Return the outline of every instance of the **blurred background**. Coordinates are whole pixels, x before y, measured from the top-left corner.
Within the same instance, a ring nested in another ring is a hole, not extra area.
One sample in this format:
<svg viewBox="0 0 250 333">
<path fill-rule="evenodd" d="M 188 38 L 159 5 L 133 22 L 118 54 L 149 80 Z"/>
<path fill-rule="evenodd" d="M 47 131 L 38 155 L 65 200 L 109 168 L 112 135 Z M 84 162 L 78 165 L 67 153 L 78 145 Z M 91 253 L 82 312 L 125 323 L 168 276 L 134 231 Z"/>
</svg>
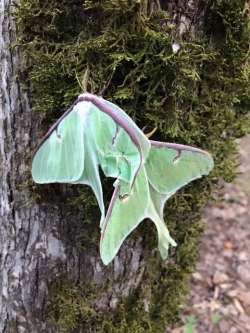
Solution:
<svg viewBox="0 0 250 333">
<path fill-rule="evenodd" d="M 238 141 L 239 163 L 236 179 L 231 183 L 222 183 L 220 191 L 216 194 L 215 201 L 209 204 L 204 211 L 203 222 L 205 226 L 205 232 L 201 239 L 199 250 L 199 258 L 195 272 L 192 275 L 190 283 L 190 293 L 187 302 L 184 306 L 182 315 L 183 325 L 172 330 L 171 333 L 179 333 L 183 332 L 188 333 L 196 332 L 203 333 L 245 333 L 250 332 L 250 134 Z"/>
</svg>

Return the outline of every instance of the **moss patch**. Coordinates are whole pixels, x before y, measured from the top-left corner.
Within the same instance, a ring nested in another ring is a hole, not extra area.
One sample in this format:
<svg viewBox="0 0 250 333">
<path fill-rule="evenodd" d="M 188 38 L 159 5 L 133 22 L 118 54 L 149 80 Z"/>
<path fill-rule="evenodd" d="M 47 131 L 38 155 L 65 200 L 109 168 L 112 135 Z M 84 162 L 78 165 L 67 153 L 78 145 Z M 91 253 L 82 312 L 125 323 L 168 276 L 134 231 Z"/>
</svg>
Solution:
<svg viewBox="0 0 250 333">
<path fill-rule="evenodd" d="M 97 297 L 96 292 L 87 294 L 84 287 L 66 282 L 56 286 L 48 317 L 53 317 L 62 332 L 85 328 L 97 332 L 161 332 L 178 317 L 179 306 L 187 289 L 186 284 L 188 276 L 194 266 L 197 252 L 196 246 L 201 227 L 198 222 L 200 210 L 209 197 L 211 190 L 220 176 L 229 181 L 233 178 L 236 163 L 234 139 L 244 134 L 249 128 L 249 65 L 247 61 L 249 27 L 247 19 L 248 12 L 246 1 L 236 0 L 206 0 L 199 2 L 206 16 L 199 39 L 187 33 L 180 43 L 181 49 L 173 54 L 172 47 L 176 34 L 176 27 L 170 23 L 169 14 L 159 7 L 152 7 L 150 1 L 80 0 L 67 1 L 63 0 L 22 0 L 17 12 L 19 40 L 30 64 L 25 71 L 32 85 L 33 110 L 44 122 L 46 129 L 69 106 L 77 95 L 84 89 L 104 96 L 124 108 L 140 127 L 146 126 L 149 130 L 158 126 L 154 139 L 193 145 L 209 150 L 215 159 L 215 169 L 211 175 L 186 187 L 170 200 L 166 209 L 166 219 L 172 234 L 180 245 L 167 264 L 160 262 L 158 255 L 148 261 L 143 280 L 144 284 L 128 299 L 123 301 L 113 315 L 97 313 L 88 306 Z M 95 215 L 96 205 L 93 199 L 89 200 L 89 192 L 80 192 L 88 208 L 84 217 L 87 223 Z M 156 246 L 155 237 L 149 236 L 148 227 L 146 223 L 139 231 L 144 234 L 145 248 Z M 148 298 L 151 302 L 148 311 L 144 300 Z M 78 205 L 77 197 L 69 203 Z"/>
</svg>

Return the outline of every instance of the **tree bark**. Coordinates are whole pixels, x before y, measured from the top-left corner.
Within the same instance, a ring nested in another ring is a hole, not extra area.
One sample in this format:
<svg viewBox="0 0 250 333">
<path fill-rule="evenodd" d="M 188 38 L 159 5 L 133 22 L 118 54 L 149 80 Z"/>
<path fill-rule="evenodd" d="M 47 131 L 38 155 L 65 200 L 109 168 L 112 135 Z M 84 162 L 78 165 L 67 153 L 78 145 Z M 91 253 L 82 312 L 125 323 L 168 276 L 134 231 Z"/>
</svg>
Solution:
<svg viewBox="0 0 250 333">
<path fill-rule="evenodd" d="M 43 318 L 48 296 L 48 285 L 59 274 L 66 273 L 74 280 L 89 280 L 98 284 L 104 284 L 110 277 L 113 281 L 113 291 L 105 294 L 94 304 L 98 308 L 114 308 L 119 297 L 128 295 L 130 291 L 135 289 L 141 280 L 143 269 L 143 262 L 141 241 L 139 238 L 130 248 L 125 246 L 110 268 L 105 268 L 101 263 L 97 252 L 89 250 L 81 251 L 75 247 L 76 238 L 79 233 L 84 231 L 81 215 L 73 212 L 69 217 L 64 207 L 51 203 L 38 205 L 29 203 L 30 196 L 23 183 L 30 171 L 30 157 L 34 148 L 34 142 L 38 132 L 38 121 L 33 118 L 27 89 L 21 81 L 23 60 L 17 48 L 12 45 L 16 40 L 16 31 L 12 8 L 13 2 L 9 0 L 1 0 L 0 24 L 1 94 L 0 125 L 0 228 L 0 333 L 31 332 L 56 332 Z M 71 240 L 67 237 L 70 232 Z"/>
<path fill-rule="evenodd" d="M 32 114 L 28 88 L 23 84 L 24 78 L 22 71 L 23 60 L 18 49 L 12 45 L 16 40 L 16 30 L 12 7 L 14 1 L 8 0 L 0 0 L 0 44 L 1 78 L 0 84 L 1 94 L 0 125 L 0 264 L 0 333 L 33 332 L 31 333 L 55 332 L 55 328 L 45 320 L 44 313 L 48 298 L 48 285 L 59 275 L 65 273 L 75 281 L 82 280 L 93 281 L 98 284 L 103 285 L 111 280 L 113 284 L 113 290 L 105 293 L 96 301 L 95 308 L 100 309 L 114 309 L 120 296 L 126 296 L 140 284 L 143 275 L 144 261 L 141 239 L 129 240 L 111 265 L 107 268 L 101 264 L 96 248 L 82 251 L 75 246 L 78 233 L 85 232 L 80 212 L 74 211 L 69 215 L 64 205 L 51 202 L 39 204 L 32 203 L 28 189 L 23 184 L 30 172 L 30 159 L 38 133 L 39 124 Z M 180 12 L 180 4 L 175 1 L 167 1 L 167 7 L 175 22 L 180 22 L 179 35 L 183 35 L 185 31 L 195 26 L 197 22 L 194 18 L 198 16 L 199 8 L 195 1 L 185 2 L 185 15 Z M 66 198 L 62 195 L 62 201 Z"/>
<path fill-rule="evenodd" d="M 54 274 L 57 264 L 57 259 L 61 261 L 66 259 L 64 246 L 57 236 L 57 226 L 60 221 L 59 213 L 55 207 L 40 207 L 36 205 L 29 206 L 26 201 L 29 196 L 21 186 L 26 173 L 30 170 L 26 159 L 32 149 L 32 139 L 37 128 L 32 121 L 31 110 L 26 89 L 19 81 L 20 71 L 22 67 L 21 58 L 17 48 L 12 46 L 16 39 L 15 26 L 12 10 L 12 2 L 7 0 L 1 0 L 0 35 L 1 80 L 0 139 L 1 155 L 0 166 L 0 203 L 1 209 L 0 240 L 0 251 L 1 255 L 0 266 L 0 332 L 37 332 L 45 329 L 46 325 L 40 324 L 47 291 L 47 275 Z"/>
</svg>

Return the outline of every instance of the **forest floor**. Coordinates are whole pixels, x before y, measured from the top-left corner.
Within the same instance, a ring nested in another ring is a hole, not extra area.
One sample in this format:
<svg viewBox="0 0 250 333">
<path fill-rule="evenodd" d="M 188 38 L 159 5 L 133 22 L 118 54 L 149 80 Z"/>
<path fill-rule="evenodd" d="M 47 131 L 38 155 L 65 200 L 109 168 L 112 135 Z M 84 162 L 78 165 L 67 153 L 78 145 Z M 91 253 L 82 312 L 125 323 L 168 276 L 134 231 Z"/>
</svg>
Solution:
<svg viewBox="0 0 250 333">
<path fill-rule="evenodd" d="M 205 227 L 205 231 L 200 243 L 199 258 L 197 265 L 196 270 L 192 275 L 190 283 L 190 294 L 186 303 L 183 308 L 182 320 L 184 326 L 173 329 L 170 333 L 250 333 L 250 135 L 239 141 L 240 165 L 238 169 L 238 174 L 234 182 L 230 184 L 224 184 L 221 193 L 219 193 L 215 203 L 210 204 L 205 210 L 204 219 Z"/>
</svg>

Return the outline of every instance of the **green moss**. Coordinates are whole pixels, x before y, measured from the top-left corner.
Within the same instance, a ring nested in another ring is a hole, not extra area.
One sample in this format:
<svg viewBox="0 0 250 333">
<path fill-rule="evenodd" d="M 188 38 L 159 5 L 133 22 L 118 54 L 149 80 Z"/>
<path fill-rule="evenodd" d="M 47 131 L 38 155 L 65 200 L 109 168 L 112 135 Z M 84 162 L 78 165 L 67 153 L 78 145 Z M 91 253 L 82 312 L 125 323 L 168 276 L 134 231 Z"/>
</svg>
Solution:
<svg viewBox="0 0 250 333">
<path fill-rule="evenodd" d="M 93 304 L 105 290 L 96 285 L 86 285 L 82 282 L 76 285 L 65 277 L 60 277 L 50 286 L 51 301 L 47 308 L 47 318 L 58 325 L 60 332 L 70 332 L 75 329 L 77 331 L 81 329 L 89 332 L 93 331 L 97 333 L 124 333 L 163 332 L 166 325 L 176 320 L 178 316 L 180 301 L 183 300 L 187 290 L 187 279 L 194 265 L 196 256 L 185 241 L 180 247 L 180 253 L 185 252 L 186 259 L 182 258 L 177 258 L 178 265 L 175 262 L 164 264 L 158 256 L 149 259 L 145 268 L 145 272 L 142 286 L 132 295 L 121 302 L 115 312 L 109 313 L 101 313 L 96 311 Z M 197 242 L 198 230 L 196 226 L 190 236 L 189 241 Z M 151 302 L 147 310 L 146 306 L 146 302 Z"/>
<path fill-rule="evenodd" d="M 158 130 L 154 138 L 166 141 L 195 145 L 210 151 L 215 159 L 215 169 L 210 176 L 186 187 L 169 201 L 166 210 L 167 221 L 172 234 L 179 244 L 168 263 L 161 263 L 158 254 L 147 260 L 143 283 L 131 297 L 121 302 L 116 312 L 111 314 L 97 313 L 91 305 L 98 296 L 97 287 L 87 288 L 69 281 L 53 286 L 48 316 L 54 320 L 60 328 L 60 332 L 69 332 L 74 329 L 92 328 L 96 332 L 122 333 L 161 332 L 178 317 L 179 306 L 187 290 L 186 281 L 195 264 L 197 252 L 197 241 L 202 229 L 199 223 L 199 213 L 219 177 L 229 180 L 233 179 L 236 162 L 234 140 L 249 129 L 249 61 L 247 57 L 249 28 L 246 1 L 236 0 L 204 0 L 201 4 L 205 10 L 204 34 L 194 39 L 188 31 L 181 42 L 181 49 L 174 55 L 171 44 L 175 41 L 176 29 L 169 21 L 169 14 L 160 8 L 153 8 L 150 1 L 110 0 L 67 1 L 63 0 L 22 0 L 17 10 L 19 41 L 30 61 L 25 71 L 32 85 L 33 110 L 44 122 L 46 129 L 69 106 L 82 89 L 79 83 L 84 82 L 83 86 L 93 93 L 102 93 L 104 97 L 113 101 L 125 109 L 140 127 L 147 126 L 149 130 L 157 126 Z M 96 203 L 88 190 L 79 188 L 68 204 L 78 206 L 86 224 L 96 217 Z M 156 246 L 156 242 L 150 224 L 146 223 L 136 232 L 144 235 L 145 250 Z M 83 247 L 96 240 L 96 236 L 90 237 L 86 234 L 77 241 L 78 246 Z M 145 298 L 150 300 L 150 308 L 145 312 Z M 110 192 L 110 182 L 105 179 L 106 192 Z M 39 200 L 51 199 L 47 196 L 39 195 Z M 49 187 L 57 193 L 60 187 Z"/>
</svg>

